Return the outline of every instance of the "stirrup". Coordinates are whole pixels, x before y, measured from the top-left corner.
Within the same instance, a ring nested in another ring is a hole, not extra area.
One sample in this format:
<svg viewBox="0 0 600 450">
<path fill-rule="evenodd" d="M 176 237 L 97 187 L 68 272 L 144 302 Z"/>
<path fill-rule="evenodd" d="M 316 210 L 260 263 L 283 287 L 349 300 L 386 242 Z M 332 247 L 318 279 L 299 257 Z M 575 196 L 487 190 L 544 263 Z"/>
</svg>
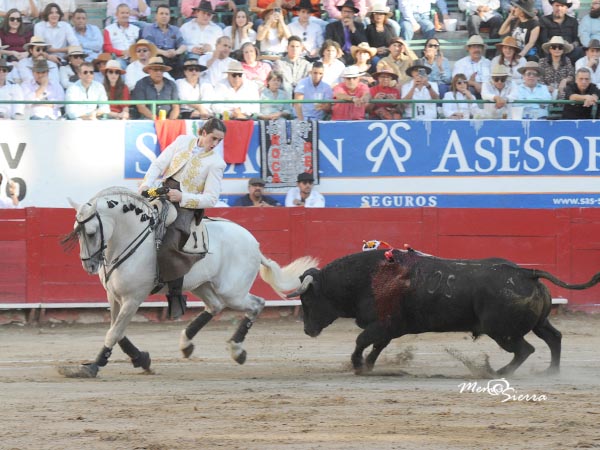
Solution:
<svg viewBox="0 0 600 450">
<path fill-rule="evenodd" d="M 187 296 L 179 294 L 179 295 L 175 294 L 173 295 L 167 294 L 168 306 L 168 317 L 173 320 L 177 319 L 182 316 L 186 312 L 187 306 Z"/>
</svg>

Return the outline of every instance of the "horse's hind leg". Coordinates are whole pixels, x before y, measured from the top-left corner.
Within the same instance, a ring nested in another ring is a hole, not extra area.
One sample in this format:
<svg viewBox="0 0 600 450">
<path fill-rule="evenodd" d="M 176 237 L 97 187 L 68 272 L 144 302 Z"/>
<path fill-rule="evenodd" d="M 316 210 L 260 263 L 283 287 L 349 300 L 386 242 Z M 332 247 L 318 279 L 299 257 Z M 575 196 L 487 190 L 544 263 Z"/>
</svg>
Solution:
<svg viewBox="0 0 600 450">
<path fill-rule="evenodd" d="M 151 359 L 149 353 L 140 351 L 125 335 L 118 343 L 123 352 L 130 357 L 134 368 L 141 367 L 145 372 L 149 373 L 150 371 Z"/>
<path fill-rule="evenodd" d="M 532 331 L 549 346 L 551 353 L 551 361 L 550 365 L 546 371 L 547 374 L 557 373 L 560 367 L 561 347 L 562 334 L 555 328 L 554 328 L 546 317 L 543 322 L 535 327 Z"/>
<path fill-rule="evenodd" d="M 247 312 L 244 318 L 240 323 L 235 333 L 228 342 L 228 346 L 232 357 L 237 363 L 242 364 L 246 361 L 247 353 L 243 348 L 242 344 L 249 330 L 262 311 L 265 305 L 265 300 L 252 294 L 248 294 L 245 302 L 249 304 L 244 308 Z"/>
</svg>

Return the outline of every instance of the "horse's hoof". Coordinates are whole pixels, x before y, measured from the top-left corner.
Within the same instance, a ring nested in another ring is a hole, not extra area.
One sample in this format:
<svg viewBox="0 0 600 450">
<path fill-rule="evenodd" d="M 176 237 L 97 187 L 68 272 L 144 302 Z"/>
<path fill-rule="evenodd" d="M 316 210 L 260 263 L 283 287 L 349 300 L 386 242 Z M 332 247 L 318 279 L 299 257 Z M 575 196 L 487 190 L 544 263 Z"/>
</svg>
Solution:
<svg viewBox="0 0 600 450">
<path fill-rule="evenodd" d="M 131 360 L 134 367 L 135 368 L 141 367 L 144 371 L 149 372 L 150 370 L 151 363 L 151 359 L 148 352 L 140 352 L 139 356 L 136 358 Z"/>
<path fill-rule="evenodd" d="M 247 354 L 246 350 L 242 350 L 242 352 L 234 359 L 237 363 L 241 365 L 244 364 L 247 358 Z"/>
<path fill-rule="evenodd" d="M 194 344 L 190 344 L 190 345 L 182 349 L 181 350 L 182 353 L 184 358 L 189 358 L 192 354 L 194 350 Z"/>
<path fill-rule="evenodd" d="M 95 363 L 88 363 L 78 366 L 62 366 L 58 368 L 58 372 L 62 375 L 68 378 L 95 378 L 99 370 L 99 366 Z"/>
</svg>

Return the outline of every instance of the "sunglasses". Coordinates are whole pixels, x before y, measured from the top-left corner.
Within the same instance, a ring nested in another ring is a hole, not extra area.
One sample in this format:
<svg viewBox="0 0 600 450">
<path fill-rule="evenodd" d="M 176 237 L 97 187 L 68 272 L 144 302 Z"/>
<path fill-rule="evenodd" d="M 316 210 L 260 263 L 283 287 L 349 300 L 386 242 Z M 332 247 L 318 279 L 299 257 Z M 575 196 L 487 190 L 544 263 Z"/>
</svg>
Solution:
<svg viewBox="0 0 600 450">
<path fill-rule="evenodd" d="M 526 77 L 527 76 L 538 76 L 538 73 L 535 71 L 528 71 L 524 73 Z"/>
<path fill-rule="evenodd" d="M 89 75 L 94 73 L 93 71 L 89 70 L 82 70 L 80 73 L 83 75 Z"/>
<path fill-rule="evenodd" d="M 149 49 L 145 48 L 138 48 L 137 50 L 136 48 L 136 53 L 144 53 L 149 52 Z"/>
<path fill-rule="evenodd" d="M 84 58 L 83 55 L 69 55 L 69 57 L 76 59 L 82 59 Z"/>
<path fill-rule="evenodd" d="M 439 48 L 440 46 L 440 44 L 427 44 L 427 48 Z"/>
<path fill-rule="evenodd" d="M 237 78 L 238 77 L 242 77 L 242 74 L 238 73 L 231 73 L 228 75 L 230 75 Z"/>
<path fill-rule="evenodd" d="M 9 72 L 9 70 L 5 68 L 0 68 L 0 72 L 7 73 Z"/>
<path fill-rule="evenodd" d="M 20 17 L 10 17 L 9 20 L 11 22 L 22 22 L 22 18 Z"/>
<path fill-rule="evenodd" d="M 120 74 L 120 71 L 114 70 L 106 70 L 106 73 L 109 74 Z"/>
<path fill-rule="evenodd" d="M 563 50 L 564 48 L 564 46 L 560 45 L 550 45 L 550 49 L 555 50 Z"/>
<path fill-rule="evenodd" d="M 507 77 L 492 77 L 492 80 L 495 82 L 505 82 L 507 79 Z"/>
<path fill-rule="evenodd" d="M 195 72 L 200 72 L 200 69 L 196 67 L 188 67 L 190 68 L 186 68 L 183 70 Z"/>
<path fill-rule="evenodd" d="M 467 84 L 467 81 L 465 80 L 458 80 L 457 79 L 456 84 Z"/>
<path fill-rule="evenodd" d="M 33 51 L 45 51 L 46 48 L 44 47 L 33 47 Z"/>
</svg>

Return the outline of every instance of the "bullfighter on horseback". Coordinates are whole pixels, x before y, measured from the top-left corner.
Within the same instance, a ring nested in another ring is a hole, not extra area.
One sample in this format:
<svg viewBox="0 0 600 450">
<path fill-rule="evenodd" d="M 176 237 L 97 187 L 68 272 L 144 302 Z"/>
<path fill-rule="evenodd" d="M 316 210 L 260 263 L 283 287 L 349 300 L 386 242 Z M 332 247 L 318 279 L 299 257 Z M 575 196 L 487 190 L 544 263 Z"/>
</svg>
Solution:
<svg viewBox="0 0 600 450">
<path fill-rule="evenodd" d="M 174 205 L 177 211 L 177 218 L 167 229 L 157 256 L 160 280 L 168 284 L 169 292 L 167 296 L 169 304 L 169 316 L 174 319 L 184 314 L 186 309 L 186 297 L 182 293 L 184 275 L 188 272 L 194 263 L 205 255 L 184 253 L 182 249 L 190 235 L 190 227 L 194 218 L 199 225 L 206 208 L 214 207 L 219 199 L 224 171 L 226 164 L 223 158 L 213 150 L 224 138 L 226 127 L 221 120 L 212 118 L 206 121 L 200 130 L 198 136 L 181 135 L 161 153 L 149 168 L 139 189 L 140 193 L 154 186 L 158 178 L 163 176 L 163 186 L 168 187 L 167 197 Z"/>
</svg>

